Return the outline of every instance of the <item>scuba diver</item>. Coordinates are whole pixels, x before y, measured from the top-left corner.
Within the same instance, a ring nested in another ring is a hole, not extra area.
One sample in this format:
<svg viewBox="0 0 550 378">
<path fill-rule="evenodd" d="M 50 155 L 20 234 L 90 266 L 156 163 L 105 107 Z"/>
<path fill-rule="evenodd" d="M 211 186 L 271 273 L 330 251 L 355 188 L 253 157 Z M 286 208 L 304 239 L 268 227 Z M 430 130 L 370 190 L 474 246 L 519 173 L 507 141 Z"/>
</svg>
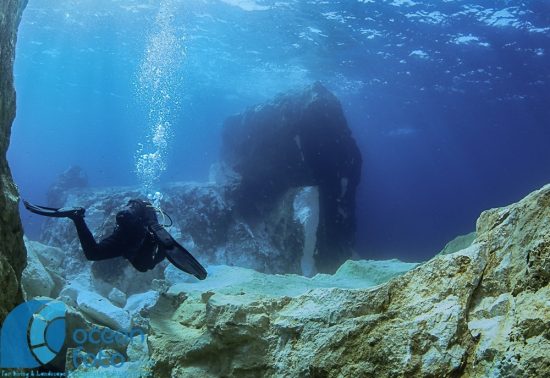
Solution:
<svg viewBox="0 0 550 378">
<path fill-rule="evenodd" d="M 24 205 L 29 211 L 42 216 L 61 218 L 69 218 L 74 222 L 81 245 L 86 258 L 92 261 L 103 260 L 122 256 L 128 260 L 138 271 L 143 272 L 152 269 L 166 257 L 176 267 L 202 280 L 206 278 L 207 273 L 203 266 L 182 246 L 173 239 L 163 225 L 159 224 L 156 213 L 158 209 L 149 202 L 138 199 L 132 199 L 128 203 L 126 208 L 116 214 L 116 226 L 112 234 L 97 243 L 84 220 L 85 209 L 81 207 L 63 208 L 52 208 L 35 205 L 23 200 Z"/>
</svg>

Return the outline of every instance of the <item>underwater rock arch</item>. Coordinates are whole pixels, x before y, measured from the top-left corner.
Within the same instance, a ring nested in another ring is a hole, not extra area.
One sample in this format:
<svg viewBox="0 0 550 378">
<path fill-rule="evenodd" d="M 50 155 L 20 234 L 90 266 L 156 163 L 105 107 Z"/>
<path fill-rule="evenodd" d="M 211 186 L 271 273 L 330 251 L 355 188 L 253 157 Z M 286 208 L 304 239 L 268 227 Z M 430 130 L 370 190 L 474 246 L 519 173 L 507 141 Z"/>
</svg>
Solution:
<svg viewBox="0 0 550 378">
<path fill-rule="evenodd" d="M 318 81 L 302 90 L 283 94 L 268 102 L 248 109 L 244 112 L 226 119 L 223 131 L 222 158 L 224 166 L 237 173 L 240 179 L 233 194 L 238 211 L 248 218 L 260 218 L 273 207 L 286 192 L 297 187 L 317 187 L 319 195 L 319 222 L 316 234 L 315 263 L 318 272 L 334 273 L 339 266 L 352 256 L 356 233 L 355 198 L 361 176 L 362 156 L 350 129 L 338 98 Z"/>
</svg>

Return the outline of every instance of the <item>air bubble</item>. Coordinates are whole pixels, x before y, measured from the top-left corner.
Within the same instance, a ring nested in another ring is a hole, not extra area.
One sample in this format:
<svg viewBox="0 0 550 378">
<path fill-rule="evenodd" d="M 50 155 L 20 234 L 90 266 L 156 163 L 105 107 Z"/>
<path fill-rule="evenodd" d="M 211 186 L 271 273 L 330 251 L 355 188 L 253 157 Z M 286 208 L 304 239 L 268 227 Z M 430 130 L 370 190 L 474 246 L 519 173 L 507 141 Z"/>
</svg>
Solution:
<svg viewBox="0 0 550 378">
<path fill-rule="evenodd" d="M 167 168 L 166 159 L 173 133 L 172 132 L 173 115 L 178 109 L 178 103 L 177 98 L 180 90 L 181 82 L 179 75 L 179 69 L 185 58 L 185 52 L 181 42 L 185 38 L 176 36 L 176 30 L 172 22 L 174 20 L 175 0 L 162 0 L 160 6 L 159 11 L 155 20 L 154 31 L 149 35 L 144 57 L 137 77 L 136 88 L 139 99 L 148 107 L 147 133 L 146 141 L 138 145 L 135 158 L 135 170 L 144 193 L 149 194 L 153 192 L 153 188 L 158 186 L 161 175 Z"/>
</svg>

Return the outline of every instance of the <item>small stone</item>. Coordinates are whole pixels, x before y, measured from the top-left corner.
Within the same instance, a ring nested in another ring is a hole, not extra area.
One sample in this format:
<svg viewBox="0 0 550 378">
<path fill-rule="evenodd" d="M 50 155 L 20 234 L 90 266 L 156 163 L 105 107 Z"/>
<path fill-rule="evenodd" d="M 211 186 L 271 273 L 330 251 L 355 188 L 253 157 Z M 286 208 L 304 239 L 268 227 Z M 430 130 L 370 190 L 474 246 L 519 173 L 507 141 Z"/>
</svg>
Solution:
<svg viewBox="0 0 550 378">
<path fill-rule="evenodd" d="M 110 292 L 108 296 L 108 299 L 114 304 L 120 307 L 124 307 L 126 303 L 127 298 L 125 294 L 117 288 L 113 288 Z"/>
</svg>

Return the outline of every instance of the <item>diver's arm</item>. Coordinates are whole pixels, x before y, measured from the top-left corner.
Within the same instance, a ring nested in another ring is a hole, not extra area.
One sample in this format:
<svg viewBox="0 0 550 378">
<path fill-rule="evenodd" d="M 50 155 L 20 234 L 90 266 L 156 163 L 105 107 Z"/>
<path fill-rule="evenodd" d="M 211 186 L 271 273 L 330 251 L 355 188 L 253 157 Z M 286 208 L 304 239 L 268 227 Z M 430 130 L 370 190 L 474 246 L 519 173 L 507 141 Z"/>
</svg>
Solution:
<svg viewBox="0 0 550 378">
<path fill-rule="evenodd" d="M 76 227 L 77 232 L 84 254 L 88 260 L 95 261 L 107 259 L 121 256 L 122 246 L 122 240 L 116 231 L 110 236 L 104 239 L 99 243 L 96 242 L 83 217 L 71 217 Z"/>
</svg>

